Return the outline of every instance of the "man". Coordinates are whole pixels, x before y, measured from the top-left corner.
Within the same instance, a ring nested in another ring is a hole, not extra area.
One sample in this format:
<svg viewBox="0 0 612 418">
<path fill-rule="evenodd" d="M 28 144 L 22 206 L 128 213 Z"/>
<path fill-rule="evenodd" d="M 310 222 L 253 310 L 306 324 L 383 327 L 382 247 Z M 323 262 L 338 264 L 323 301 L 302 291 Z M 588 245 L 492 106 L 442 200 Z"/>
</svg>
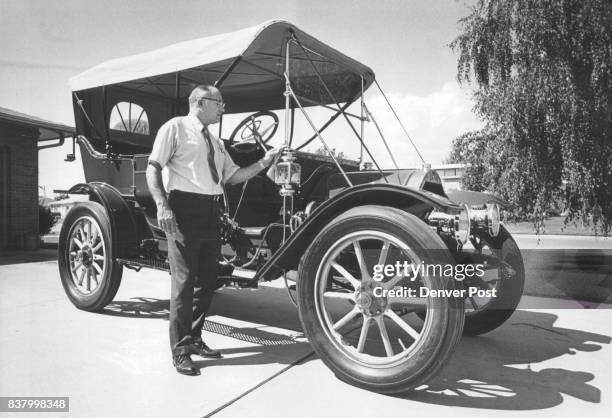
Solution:
<svg viewBox="0 0 612 418">
<path fill-rule="evenodd" d="M 218 123 L 224 110 L 224 103 L 220 91 L 212 86 L 199 85 L 189 95 L 189 115 L 172 118 L 159 129 L 149 159 L 146 175 L 149 188 L 157 206 L 157 216 L 159 225 L 167 235 L 171 277 L 170 322 L 170 340 L 174 366 L 179 373 L 190 375 L 200 374 L 191 359 L 190 353 L 206 357 L 220 358 L 222 354 L 206 346 L 201 336 L 206 314 L 211 302 L 217 275 L 217 261 L 220 250 L 220 204 L 224 183 L 236 184 L 253 177 L 270 164 L 278 153 L 278 149 L 270 149 L 261 160 L 243 169 L 236 165 L 224 148 L 223 143 L 209 132 L 208 125 Z M 168 171 L 167 194 L 162 183 L 161 171 L 166 166 Z"/>
</svg>

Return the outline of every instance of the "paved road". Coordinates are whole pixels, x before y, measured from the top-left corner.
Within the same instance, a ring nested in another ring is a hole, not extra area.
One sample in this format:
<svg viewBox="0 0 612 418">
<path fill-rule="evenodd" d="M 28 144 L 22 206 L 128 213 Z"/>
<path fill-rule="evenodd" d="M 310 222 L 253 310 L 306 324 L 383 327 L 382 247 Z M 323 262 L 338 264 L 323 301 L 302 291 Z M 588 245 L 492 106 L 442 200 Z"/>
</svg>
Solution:
<svg viewBox="0 0 612 418">
<path fill-rule="evenodd" d="M 581 414 L 590 418 L 608 416 L 612 405 L 612 309 L 550 309 L 517 311 L 503 327 L 485 336 L 462 340 L 450 363 L 434 381 L 411 396 L 395 397 L 378 395 L 343 384 L 313 355 L 311 348 L 302 336 L 296 311 L 281 288 L 272 285 L 253 290 L 223 289 L 216 297 L 206 333 L 209 344 L 224 351 L 224 360 L 197 361 L 203 375 L 196 377 L 179 376 L 171 366 L 167 330 L 169 279 L 166 273 L 151 271 L 137 273 L 127 270 L 118 295 L 102 315 L 79 311 L 71 306 L 59 284 L 56 261 L 0 265 L 0 396 L 71 396 L 71 412 L 63 416 L 198 417 L 215 412 L 218 417 L 348 417 L 420 415 L 437 416 L 514 416 L 519 411 L 535 416 Z M 560 302 L 553 299 L 539 299 L 538 304 L 554 306 Z M 526 297 L 523 303 L 534 304 L 533 298 Z"/>
<path fill-rule="evenodd" d="M 612 303 L 612 238 L 608 238 L 585 236 L 548 235 L 542 236 L 515 234 L 514 237 L 520 249 L 524 260 L 526 271 L 526 279 L 525 294 L 540 296 L 566 298 L 582 301 L 584 306 L 595 307 L 600 303 Z"/>
</svg>

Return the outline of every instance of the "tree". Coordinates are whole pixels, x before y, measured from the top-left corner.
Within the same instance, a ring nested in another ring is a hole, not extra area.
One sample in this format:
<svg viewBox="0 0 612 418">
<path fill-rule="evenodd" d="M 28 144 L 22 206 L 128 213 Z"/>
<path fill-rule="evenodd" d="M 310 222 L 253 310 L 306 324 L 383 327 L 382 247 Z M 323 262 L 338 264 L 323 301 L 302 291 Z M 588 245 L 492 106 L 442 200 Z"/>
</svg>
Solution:
<svg viewBox="0 0 612 418">
<path fill-rule="evenodd" d="M 462 32 L 450 45 L 458 54 L 458 81 L 474 86 L 475 111 L 486 121 L 485 131 L 492 134 L 486 148 L 497 157 L 498 164 L 491 176 L 496 179 L 492 190 L 516 205 L 525 216 L 530 214 L 541 221 L 548 207 L 561 195 L 569 220 L 579 218 L 608 234 L 612 225 L 612 87 L 612 3 L 608 0 L 479 0 L 468 16 L 461 20 Z"/>
<path fill-rule="evenodd" d="M 487 150 L 487 143 L 491 141 L 491 136 L 481 131 L 471 131 L 463 134 L 454 139 L 452 145 L 451 152 L 445 163 L 451 164 L 458 163 L 467 164 L 466 168 L 461 180 L 463 188 L 474 191 L 483 191 L 491 189 L 493 181 L 490 176 L 491 168 L 488 163 L 490 159 Z"/>
<path fill-rule="evenodd" d="M 137 133 L 148 135 L 149 131 L 148 120 L 132 118 L 130 121 L 120 121 L 115 123 L 112 127 L 112 129 Z"/>
<path fill-rule="evenodd" d="M 336 152 L 336 148 L 332 148 L 331 151 L 332 156 L 333 156 L 340 159 L 346 159 L 346 154 L 343 152 Z M 329 156 L 329 154 L 325 148 L 326 147 L 321 146 L 315 150 L 314 151 L 315 154 L 323 155 L 325 156 Z"/>
</svg>

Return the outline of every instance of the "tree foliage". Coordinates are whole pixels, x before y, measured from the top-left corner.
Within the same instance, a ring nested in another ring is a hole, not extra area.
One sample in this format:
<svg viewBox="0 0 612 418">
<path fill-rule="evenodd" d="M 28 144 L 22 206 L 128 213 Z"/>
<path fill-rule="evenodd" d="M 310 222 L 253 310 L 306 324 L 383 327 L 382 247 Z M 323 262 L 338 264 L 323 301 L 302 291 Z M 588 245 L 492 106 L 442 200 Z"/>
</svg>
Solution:
<svg viewBox="0 0 612 418">
<path fill-rule="evenodd" d="M 332 156 L 333 156 L 340 159 L 346 159 L 347 157 L 345 153 L 341 151 L 339 152 L 336 151 L 336 148 L 332 148 L 331 151 Z M 316 154 L 327 156 L 330 156 L 329 152 L 322 146 L 321 146 L 316 149 L 313 152 Z"/>
<path fill-rule="evenodd" d="M 474 86 L 475 111 L 485 120 L 488 134 L 485 154 L 496 156 L 499 165 L 486 165 L 487 175 L 492 178 L 491 189 L 516 205 L 525 214 L 541 220 L 547 208 L 561 196 L 570 219 L 579 218 L 598 227 L 604 233 L 609 232 L 612 221 L 612 2 L 608 0 L 479 0 L 468 16 L 461 20 L 462 32 L 451 45 L 458 54 L 458 80 Z"/>
<path fill-rule="evenodd" d="M 452 144 L 451 153 L 445 162 L 449 164 L 462 163 L 467 165 L 461 180 L 462 188 L 474 191 L 482 191 L 491 190 L 495 182 L 491 175 L 491 156 L 488 152 L 487 144 L 492 140 L 491 136 L 483 131 L 471 131 L 463 134 L 454 139 Z"/>
<path fill-rule="evenodd" d="M 113 125 L 111 129 L 136 133 L 145 134 L 149 134 L 149 129 L 148 120 L 133 118 L 131 120 L 127 121 L 120 120 Z"/>
<path fill-rule="evenodd" d="M 57 220 L 49 208 L 40 204 L 38 207 L 39 213 L 39 234 L 42 235 L 49 233 L 51 229 L 57 221 Z"/>
</svg>

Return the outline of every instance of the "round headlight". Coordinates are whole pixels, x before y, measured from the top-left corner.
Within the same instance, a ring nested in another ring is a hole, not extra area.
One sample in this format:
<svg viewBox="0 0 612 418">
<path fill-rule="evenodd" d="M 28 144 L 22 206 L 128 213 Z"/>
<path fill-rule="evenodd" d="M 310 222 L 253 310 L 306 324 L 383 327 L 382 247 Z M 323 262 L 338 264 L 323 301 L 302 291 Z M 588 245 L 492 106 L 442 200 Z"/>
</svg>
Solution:
<svg viewBox="0 0 612 418">
<path fill-rule="evenodd" d="M 456 230 L 455 232 L 457 240 L 464 244 L 466 243 L 470 235 L 471 223 L 469 209 L 467 205 L 463 205 L 463 207 L 460 213 L 457 217 L 456 226 Z"/>
<path fill-rule="evenodd" d="M 485 206 L 487 206 L 487 222 L 489 233 L 492 237 L 496 237 L 499 233 L 500 227 L 500 213 L 498 205 L 495 203 L 489 203 Z"/>
</svg>

